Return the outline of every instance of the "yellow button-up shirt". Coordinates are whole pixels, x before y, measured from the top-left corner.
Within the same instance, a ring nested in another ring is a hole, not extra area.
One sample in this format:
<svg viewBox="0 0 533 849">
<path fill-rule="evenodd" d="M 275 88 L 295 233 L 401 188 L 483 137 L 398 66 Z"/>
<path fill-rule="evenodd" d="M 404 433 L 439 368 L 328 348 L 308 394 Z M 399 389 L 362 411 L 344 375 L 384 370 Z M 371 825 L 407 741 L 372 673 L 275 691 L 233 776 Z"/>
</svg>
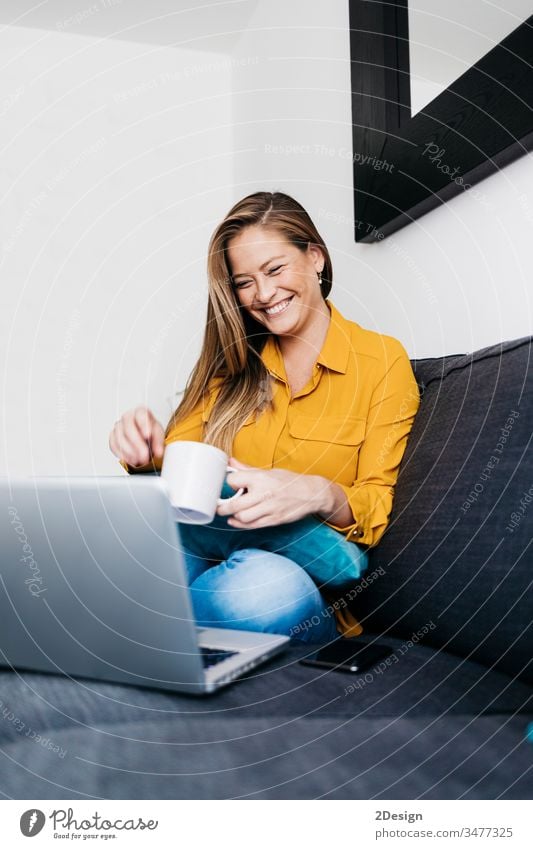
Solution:
<svg viewBox="0 0 533 849">
<path fill-rule="evenodd" d="M 236 434 L 231 454 L 240 461 L 263 469 L 282 468 L 303 474 L 320 475 L 338 484 L 344 491 L 355 520 L 349 526 L 341 527 L 328 522 L 330 526 L 344 534 L 347 540 L 370 546 L 376 545 L 385 531 L 389 520 L 399 467 L 420 401 L 418 388 L 407 353 L 399 341 L 389 336 L 365 329 L 355 322 L 346 320 L 328 299 L 331 316 L 326 338 L 307 384 L 292 396 L 282 356 L 275 336 L 270 336 L 261 355 L 273 381 L 273 408 L 251 416 Z M 178 440 L 202 441 L 204 424 L 208 420 L 219 391 L 216 381 L 203 402 L 186 420 L 177 424 L 166 437 L 165 444 Z M 352 618 L 341 630 L 358 634 L 361 629 Z"/>
</svg>

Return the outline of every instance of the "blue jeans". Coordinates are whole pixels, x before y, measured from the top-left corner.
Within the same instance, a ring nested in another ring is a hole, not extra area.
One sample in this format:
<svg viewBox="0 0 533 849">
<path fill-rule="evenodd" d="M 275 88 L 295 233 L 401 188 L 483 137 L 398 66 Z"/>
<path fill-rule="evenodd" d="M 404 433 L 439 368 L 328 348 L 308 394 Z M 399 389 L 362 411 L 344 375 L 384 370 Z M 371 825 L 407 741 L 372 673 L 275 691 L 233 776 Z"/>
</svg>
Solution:
<svg viewBox="0 0 533 849">
<path fill-rule="evenodd" d="M 223 627 L 288 635 L 304 642 L 326 643 L 338 637 L 334 615 L 312 579 L 303 568 L 287 557 L 257 548 L 245 548 L 234 551 L 224 560 L 218 563 L 204 559 L 183 546 L 192 602 L 197 624 L 202 627 Z"/>
</svg>

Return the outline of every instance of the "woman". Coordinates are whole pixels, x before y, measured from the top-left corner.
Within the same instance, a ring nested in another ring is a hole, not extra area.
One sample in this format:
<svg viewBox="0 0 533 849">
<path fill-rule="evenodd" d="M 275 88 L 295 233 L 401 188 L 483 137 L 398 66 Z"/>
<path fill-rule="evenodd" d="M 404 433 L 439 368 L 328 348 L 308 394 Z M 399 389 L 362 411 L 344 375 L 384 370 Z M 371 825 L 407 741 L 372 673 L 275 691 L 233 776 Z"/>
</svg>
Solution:
<svg viewBox="0 0 533 849">
<path fill-rule="evenodd" d="M 284 525 L 312 516 L 336 531 L 343 545 L 358 546 L 362 552 L 378 543 L 388 524 L 399 466 L 419 403 L 419 393 L 407 354 L 398 340 L 365 329 L 343 317 L 327 298 L 332 287 L 332 266 L 327 248 L 306 211 L 296 200 L 282 193 L 257 192 L 236 203 L 211 237 L 208 255 L 209 302 L 203 348 L 180 403 L 165 431 L 146 407 L 125 413 L 111 432 L 109 446 L 129 472 L 159 469 L 165 445 L 177 439 L 205 441 L 225 450 L 234 469 L 226 485 L 247 490 L 238 500 L 218 507 L 218 521 L 241 531 Z M 199 624 L 286 633 L 304 640 L 323 642 L 341 634 L 354 635 L 363 630 L 345 608 L 328 604 L 327 588 L 318 587 L 306 570 L 289 558 L 256 547 L 238 549 L 220 564 L 185 551 L 195 615 Z M 302 622 L 313 622 L 313 628 L 302 628 Z"/>
</svg>

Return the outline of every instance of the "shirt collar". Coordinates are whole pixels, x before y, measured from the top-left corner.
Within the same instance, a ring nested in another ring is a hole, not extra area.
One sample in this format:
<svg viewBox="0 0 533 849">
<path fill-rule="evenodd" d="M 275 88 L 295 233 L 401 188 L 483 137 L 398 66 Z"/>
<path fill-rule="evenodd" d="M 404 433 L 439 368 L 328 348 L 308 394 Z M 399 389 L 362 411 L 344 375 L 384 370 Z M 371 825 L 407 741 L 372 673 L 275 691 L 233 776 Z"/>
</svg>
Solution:
<svg viewBox="0 0 533 849">
<path fill-rule="evenodd" d="M 330 321 L 322 349 L 316 361 L 331 370 L 346 374 L 350 349 L 350 324 L 327 298 L 326 303 L 330 312 Z M 261 353 L 261 357 L 267 369 L 282 379 L 286 379 L 283 358 L 274 335 L 270 335 Z"/>
</svg>

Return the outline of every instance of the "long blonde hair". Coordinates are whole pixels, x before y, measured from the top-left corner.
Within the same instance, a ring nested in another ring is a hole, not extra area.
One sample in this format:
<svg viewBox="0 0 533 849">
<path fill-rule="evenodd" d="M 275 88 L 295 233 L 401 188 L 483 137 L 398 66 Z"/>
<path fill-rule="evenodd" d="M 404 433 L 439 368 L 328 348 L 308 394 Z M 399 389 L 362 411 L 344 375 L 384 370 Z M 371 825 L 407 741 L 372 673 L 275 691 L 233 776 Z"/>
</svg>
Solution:
<svg viewBox="0 0 533 849">
<path fill-rule="evenodd" d="M 240 305 L 233 285 L 227 251 L 229 241 L 247 227 L 258 225 L 275 230 L 302 252 L 306 252 L 309 244 L 319 246 L 324 256 L 321 291 L 324 299 L 329 295 L 332 283 L 332 266 L 330 256 L 323 240 L 305 209 L 293 198 L 283 193 L 257 192 L 237 202 L 216 229 L 209 242 L 207 267 L 208 281 L 208 303 L 206 324 L 201 354 L 187 382 L 182 400 L 172 415 L 164 436 L 168 436 L 174 426 L 185 419 L 198 407 L 215 385 L 220 389 L 203 432 L 203 441 L 214 445 L 231 454 L 234 437 L 243 424 L 252 414 L 261 412 L 272 403 L 270 375 L 260 356 L 270 334 L 262 324 L 249 315 Z"/>
</svg>

